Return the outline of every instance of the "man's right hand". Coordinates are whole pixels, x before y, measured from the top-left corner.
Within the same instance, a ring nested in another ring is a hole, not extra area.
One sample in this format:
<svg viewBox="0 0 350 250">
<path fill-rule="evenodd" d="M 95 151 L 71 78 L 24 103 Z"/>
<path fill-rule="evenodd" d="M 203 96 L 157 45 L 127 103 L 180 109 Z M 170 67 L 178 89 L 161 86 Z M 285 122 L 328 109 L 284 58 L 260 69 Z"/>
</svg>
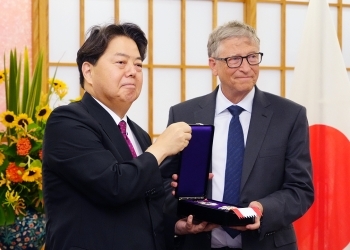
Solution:
<svg viewBox="0 0 350 250">
<path fill-rule="evenodd" d="M 156 157 L 159 165 L 167 156 L 174 155 L 183 150 L 188 144 L 192 136 L 191 133 L 191 127 L 187 123 L 183 122 L 179 122 L 169 125 L 167 128 L 156 140 L 146 151 L 152 153 Z"/>
</svg>

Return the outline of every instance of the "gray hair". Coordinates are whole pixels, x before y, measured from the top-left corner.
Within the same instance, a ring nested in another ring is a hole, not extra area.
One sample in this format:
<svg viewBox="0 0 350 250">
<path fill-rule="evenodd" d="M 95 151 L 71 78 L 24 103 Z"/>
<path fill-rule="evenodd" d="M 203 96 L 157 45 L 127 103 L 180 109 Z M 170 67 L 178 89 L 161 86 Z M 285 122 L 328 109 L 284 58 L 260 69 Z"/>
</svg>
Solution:
<svg viewBox="0 0 350 250">
<path fill-rule="evenodd" d="M 260 40 L 257 36 L 256 32 L 254 28 L 248 25 L 238 21 L 232 21 L 220 26 L 219 26 L 213 30 L 209 37 L 207 45 L 208 55 L 209 57 L 218 56 L 218 49 L 221 42 L 226 39 L 236 37 L 246 37 L 248 38 L 255 44 L 259 47 L 260 45 Z"/>
</svg>

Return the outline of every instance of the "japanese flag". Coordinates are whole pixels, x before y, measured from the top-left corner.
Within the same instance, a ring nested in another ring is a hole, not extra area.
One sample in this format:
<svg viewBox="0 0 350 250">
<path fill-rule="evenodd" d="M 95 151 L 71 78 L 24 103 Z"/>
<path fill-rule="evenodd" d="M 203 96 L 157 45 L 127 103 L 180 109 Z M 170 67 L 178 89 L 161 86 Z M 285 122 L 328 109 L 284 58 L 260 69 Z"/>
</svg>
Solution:
<svg viewBox="0 0 350 250">
<path fill-rule="evenodd" d="M 299 250 L 350 250 L 350 142 L 350 84 L 334 25 L 327 0 L 310 0 L 304 29 L 301 44 L 298 52 L 293 81 L 289 98 L 307 107 L 307 113 L 310 129 L 310 145 L 313 168 L 313 174 L 315 190 L 315 202 L 308 212 L 294 224 L 296 228 Z"/>
</svg>

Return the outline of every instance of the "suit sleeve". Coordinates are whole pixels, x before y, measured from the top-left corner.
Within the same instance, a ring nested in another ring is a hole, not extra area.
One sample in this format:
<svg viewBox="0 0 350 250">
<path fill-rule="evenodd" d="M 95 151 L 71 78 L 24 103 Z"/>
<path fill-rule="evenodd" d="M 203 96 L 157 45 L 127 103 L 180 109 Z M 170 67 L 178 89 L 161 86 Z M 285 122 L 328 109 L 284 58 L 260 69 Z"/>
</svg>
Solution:
<svg viewBox="0 0 350 250">
<path fill-rule="evenodd" d="M 293 127 L 288 137 L 284 166 L 284 181 L 280 189 L 263 198 L 258 200 L 264 206 L 264 212 L 262 224 L 260 230 L 260 240 L 264 237 L 266 233 L 270 233 L 287 226 L 302 216 L 310 207 L 314 200 L 314 190 L 312 180 L 312 166 L 310 157 L 309 142 L 309 130 L 305 108 L 301 108 L 297 116 Z"/>
</svg>

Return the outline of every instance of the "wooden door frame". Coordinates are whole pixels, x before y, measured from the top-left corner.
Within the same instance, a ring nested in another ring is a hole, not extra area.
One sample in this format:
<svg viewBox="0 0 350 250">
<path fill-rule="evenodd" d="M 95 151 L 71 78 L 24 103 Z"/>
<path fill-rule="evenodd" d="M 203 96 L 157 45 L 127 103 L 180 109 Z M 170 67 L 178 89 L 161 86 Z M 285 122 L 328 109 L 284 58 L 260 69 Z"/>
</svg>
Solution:
<svg viewBox="0 0 350 250">
<path fill-rule="evenodd" d="M 48 0 L 32 0 L 32 62 L 36 62 L 40 53 L 43 53 L 43 71 L 42 78 L 44 83 L 42 87 L 43 92 L 48 93 L 48 84 L 45 84 L 48 78 L 49 72 L 48 62 L 49 62 L 48 58 L 49 50 L 48 41 L 49 31 L 48 4 Z M 34 63 L 31 64 L 34 65 Z"/>
</svg>

